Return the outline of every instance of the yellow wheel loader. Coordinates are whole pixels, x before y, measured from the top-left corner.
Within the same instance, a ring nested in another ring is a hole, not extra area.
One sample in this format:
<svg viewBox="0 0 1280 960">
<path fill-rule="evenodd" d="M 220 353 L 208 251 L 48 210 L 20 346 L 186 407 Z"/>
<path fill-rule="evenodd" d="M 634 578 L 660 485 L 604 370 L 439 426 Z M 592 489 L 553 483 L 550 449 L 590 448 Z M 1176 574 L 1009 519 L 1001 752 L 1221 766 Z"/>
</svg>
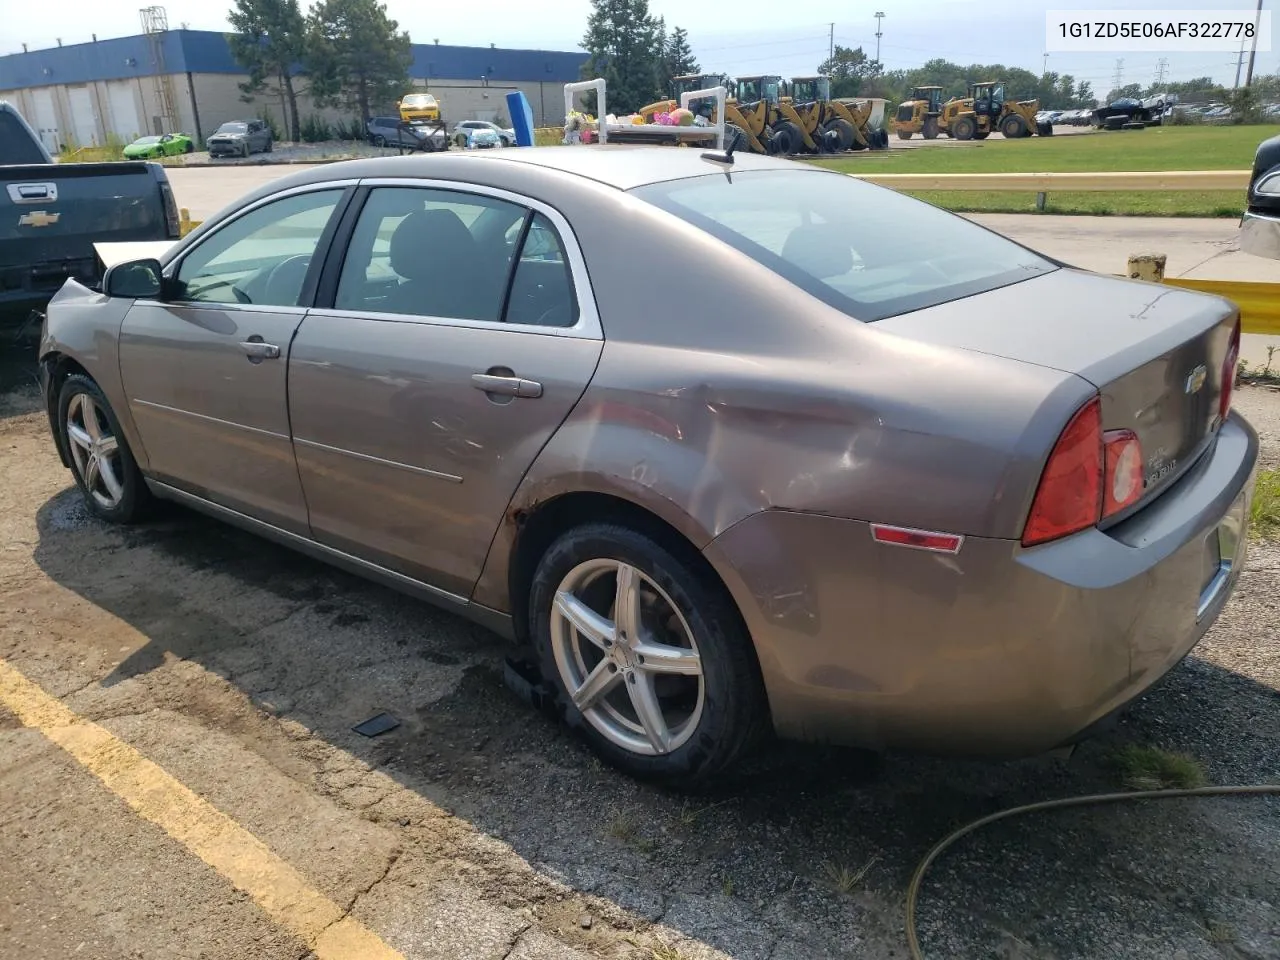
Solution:
<svg viewBox="0 0 1280 960">
<path fill-rule="evenodd" d="M 1011 101 L 1006 98 L 1005 85 L 999 82 L 981 82 L 970 85 L 967 97 L 953 99 L 944 104 L 939 121 L 940 127 L 956 140 L 984 139 L 993 132 L 999 132 L 1007 139 L 1019 139 L 1037 134 L 1047 136 L 1052 134 L 1052 124 L 1037 123 L 1036 116 L 1039 110 L 1039 100 Z"/>
<path fill-rule="evenodd" d="M 894 127 L 897 137 L 902 140 L 909 140 L 914 134 L 921 134 L 926 139 L 935 139 L 941 131 L 940 122 L 943 107 L 941 86 L 930 86 L 913 87 L 910 98 L 899 105 L 895 116 Z"/>
<path fill-rule="evenodd" d="M 734 93 L 735 104 L 743 120 L 748 124 L 747 133 L 764 147 L 764 152 L 791 155 L 802 152 L 820 153 L 818 144 L 805 129 L 804 122 L 796 110 L 791 99 L 782 95 L 782 78 L 778 76 L 737 77 Z"/>
<path fill-rule="evenodd" d="M 875 99 L 841 98 L 833 100 L 830 96 L 830 79 L 825 76 L 793 77 L 788 87 L 791 103 L 805 131 L 822 152 L 840 152 L 851 150 L 887 148 L 887 133 L 883 128 L 883 102 Z"/>
</svg>

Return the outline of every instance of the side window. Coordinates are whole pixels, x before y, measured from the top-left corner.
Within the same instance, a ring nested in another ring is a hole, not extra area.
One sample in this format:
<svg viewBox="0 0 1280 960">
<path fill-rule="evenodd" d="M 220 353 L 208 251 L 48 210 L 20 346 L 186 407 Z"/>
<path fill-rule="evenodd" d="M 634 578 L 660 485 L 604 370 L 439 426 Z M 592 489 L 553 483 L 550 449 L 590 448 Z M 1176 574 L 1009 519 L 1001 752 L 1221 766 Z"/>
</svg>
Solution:
<svg viewBox="0 0 1280 960">
<path fill-rule="evenodd" d="M 408 187 L 383 187 L 372 190 L 357 221 L 341 271 L 334 306 L 338 309 L 498 322 L 512 261 L 519 229 L 528 211 L 524 207 L 494 198 L 448 190 Z"/>
<path fill-rule="evenodd" d="M 570 270 L 559 236 L 551 222 L 541 213 L 533 214 L 516 267 L 504 321 L 508 323 L 566 327 L 572 327 L 578 320 L 578 306 L 573 287 Z"/>
<path fill-rule="evenodd" d="M 176 299 L 184 301 L 289 306 L 297 306 L 311 259 L 342 194 L 342 189 L 330 189 L 290 196 L 264 205 L 240 217 L 208 237 L 183 258 L 176 276 L 180 288 Z"/>
</svg>

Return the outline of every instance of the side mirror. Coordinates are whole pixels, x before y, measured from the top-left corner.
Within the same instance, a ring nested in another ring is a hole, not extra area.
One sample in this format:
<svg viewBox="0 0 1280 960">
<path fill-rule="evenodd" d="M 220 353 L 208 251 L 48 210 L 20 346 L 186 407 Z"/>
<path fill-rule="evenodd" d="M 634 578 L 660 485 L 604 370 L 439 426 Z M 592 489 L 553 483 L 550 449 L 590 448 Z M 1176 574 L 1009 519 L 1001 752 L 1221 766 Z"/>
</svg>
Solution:
<svg viewBox="0 0 1280 960">
<path fill-rule="evenodd" d="M 1252 255 L 1280 260 L 1280 135 L 1262 143 L 1257 150 L 1247 195 L 1247 207 L 1240 226 L 1239 242 L 1241 251 Z"/>
<path fill-rule="evenodd" d="M 161 265 L 158 260 L 151 258 L 120 263 L 109 268 L 104 276 L 102 289 L 107 296 L 120 298 L 139 299 L 160 299 L 163 291 L 163 277 Z"/>
</svg>

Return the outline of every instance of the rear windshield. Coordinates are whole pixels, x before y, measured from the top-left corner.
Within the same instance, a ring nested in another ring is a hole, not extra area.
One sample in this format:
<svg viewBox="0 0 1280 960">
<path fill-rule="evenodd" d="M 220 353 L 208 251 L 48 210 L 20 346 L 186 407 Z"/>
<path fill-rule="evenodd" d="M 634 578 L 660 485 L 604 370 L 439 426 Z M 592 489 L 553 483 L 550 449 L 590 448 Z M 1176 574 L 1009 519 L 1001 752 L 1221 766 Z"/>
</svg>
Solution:
<svg viewBox="0 0 1280 960">
<path fill-rule="evenodd" d="M 33 140 L 32 135 L 17 116 L 7 110 L 0 109 L 0 165 L 43 164 L 49 161 L 37 142 Z"/>
<path fill-rule="evenodd" d="M 734 172 L 731 182 L 722 174 L 649 184 L 632 190 L 634 194 L 708 232 L 819 299 L 859 320 L 874 321 L 1009 285 L 1057 269 L 1053 263 L 969 221 L 893 191 L 855 179 L 814 170 Z"/>
</svg>

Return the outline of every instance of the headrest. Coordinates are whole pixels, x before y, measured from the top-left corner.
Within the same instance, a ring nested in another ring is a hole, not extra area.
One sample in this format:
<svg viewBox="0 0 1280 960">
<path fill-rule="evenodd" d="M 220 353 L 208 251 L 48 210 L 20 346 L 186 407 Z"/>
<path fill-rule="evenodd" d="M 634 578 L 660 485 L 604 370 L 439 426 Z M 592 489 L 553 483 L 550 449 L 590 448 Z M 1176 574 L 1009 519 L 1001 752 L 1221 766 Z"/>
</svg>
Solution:
<svg viewBox="0 0 1280 960">
<path fill-rule="evenodd" d="M 454 211 L 445 209 L 418 210 L 406 216 L 397 226 L 392 235 L 389 246 L 390 266 L 395 273 L 409 280 L 427 280 L 452 274 L 455 265 L 465 264 L 475 256 L 475 242 L 473 236 Z"/>
<path fill-rule="evenodd" d="M 847 230 L 841 225 L 833 223 L 805 224 L 793 229 L 785 242 L 781 255 L 789 263 L 820 279 L 824 279 L 844 275 L 854 267 L 854 256 Z"/>
</svg>

